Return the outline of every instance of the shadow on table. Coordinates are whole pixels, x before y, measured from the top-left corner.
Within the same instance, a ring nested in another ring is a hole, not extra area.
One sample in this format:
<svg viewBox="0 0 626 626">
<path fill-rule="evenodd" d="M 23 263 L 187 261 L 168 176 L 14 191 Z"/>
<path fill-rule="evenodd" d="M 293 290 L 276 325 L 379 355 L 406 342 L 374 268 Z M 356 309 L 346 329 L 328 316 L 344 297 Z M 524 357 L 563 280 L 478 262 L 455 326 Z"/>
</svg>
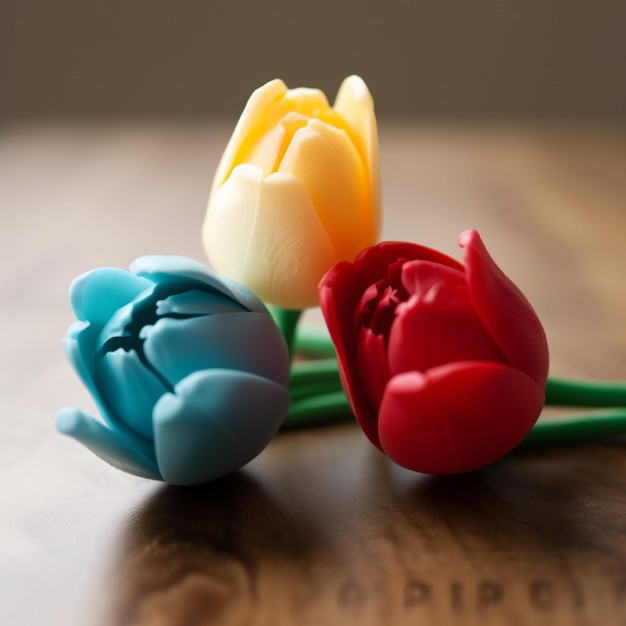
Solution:
<svg viewBox="0 0 626 626">
<path fill-rule="evenodd" d="M 179 624 L 189 626 L 199 623 L 222 624 L 247 623 L 258 596 L 259 564 L 269 559 L 275 561 L 309 561 L 322 550 L 315 529 L 308 527 L 306 520 L 296 518 L 279 508 L 247 473 L 237 473 L 203 486 L 180 488 L 165 486 L 136 513 L 126 535 L 119 564 L 116 594 L 112 615 L 107 616 L 107 624 Z"/>
<path fill-rule="evenodd" d="M 243 471 L 205 486 L 182 488 L 164 487 L 136 513 L 127 531 L 119 565 L 113 620 L 107 623 L 122 626 L 145 624 L 251 624 L 259 606 L 281 597 L 309 594 L 300 610 L 308 610 L 323 598 L 362 604 L 376 596 L 393 595 L 401 577 L 410 582 L 425 575 L 454 579 L 458 572 L 479 567 L 490 576 L 515 575 L 515 567 L 530 570 L 538 563 L 552 574 L 582 567 L 588 558 L 619 562 L 619 538 L 626 527 L 608 514 L 602 518 L 588 513 L 611 498 L 612 485 L 598 483 L 593 473 L 593 454 L 580 463 L 575 449 L 519 452 L 491 467 L 463 476 L 431 477 L 409 474 L 376 454 L 336 479 L 336 490 L 351 494 L 344 499 L 323 500 L 330 483 L 311 477 L 303 491 L 278 500 L 284 474 L 274 476 L 271 496 L 250 473 Z M 612 450 L 597 448 L 597 462 Z M 377 572 L 384 571 L 388 580 L 380 583 Z M 616 449 L 617 472 L 622 455 Z M 268 577 L 276 581 L 268 588 Z"/>
<path fill-rule="evenodd" d="M 626 530 L 625 521 L 612 515 L 613 507 L 608 506 L 616 496 L 615 488 L 623 482 L 624 458 L 622 446 L 609 444 L 586 447 L 583 455 L 579 446 L 559 446 L 517 451 L 492 466 L 465 475 L 434 477 L 407 488 L 395 490 L 406 520 L 418 528 L 423 527 L 424 515 L 419 512 L 426 510 L 429 522 L 441 531 L 442 539 L 448 535 L 465 549 L 533 553 L 540 559 L 548 553 L 557 558 L 567 559 L 574 552 L 594 557 L 613 554 L 620 541 L 621 529 Z M 600 475 L 598 470 L 614 458 L 613 470 Z M 394 482 L 389 478 L 390 489 Z"/>
</svg>

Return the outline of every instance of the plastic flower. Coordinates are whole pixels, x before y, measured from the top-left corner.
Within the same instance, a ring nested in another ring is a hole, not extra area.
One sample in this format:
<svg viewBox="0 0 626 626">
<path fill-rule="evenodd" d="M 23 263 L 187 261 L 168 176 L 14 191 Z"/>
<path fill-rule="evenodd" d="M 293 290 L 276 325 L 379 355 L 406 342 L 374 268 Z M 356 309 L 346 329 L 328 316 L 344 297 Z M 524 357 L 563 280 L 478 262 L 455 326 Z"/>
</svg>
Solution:
<svg viewBox="0 0 626 626">
<path fill-rule="evenodd" d="M 548 370 L 548 346 L 541 322 L 524 296 L 493 262 L 476 231 L 465 231 L 458 240 L 464 251 L 465 265 L 428 248 L 409 243 L 383 243 L 363 251 L 352 263 L 341 263 L 330 270 L 320 283 L 320 304 L 337 352 L 343 386 L 357 419 L 370 440 L 398 464 L 417 471 L 438 474 L 467 472 L 494 462 L 515 447 L 531 429 L 542 410 Z"/>
<path fill-rule="evenodd" d="M 337 262 L 352 259 L 361 249 L 374 243 L 378 238 L 380 205 L 377 130 L 372 98 L 363 80 L 351 75 L 342 83 L 332 108 L 321 90 L 304 88 L 289 90 L 281 80 L 270 81 L 251 95 L 218 167 L 210 196 L 202 235 L 207 256 L 217 271 L 246 285 L 267 303 L 288 309 L 300 309 L 317 305 L 317 284 L 324 273 Z"/>
<path fill-rule="evenodd" d="M 77 439 L 110 464 L 129 473 L 181 485 L 201 483 L 232 472 L 254 458 L 274 436 L 289 406 L 289 363 L 285 341 L 261 301 L 243 286 L 218 276 L 199 263 L 182 257 L 149 256 L 136 259 L 129 271 L 102 267 L 77 278 L 70 287 L 70 301 L 78 320 L 69 329 L 64 340 L 67 356 L 93 397 L 105 423 L 101 423 L 73 406 L 61 410 L 57 418 L 57 429 Z"/>
</svg>

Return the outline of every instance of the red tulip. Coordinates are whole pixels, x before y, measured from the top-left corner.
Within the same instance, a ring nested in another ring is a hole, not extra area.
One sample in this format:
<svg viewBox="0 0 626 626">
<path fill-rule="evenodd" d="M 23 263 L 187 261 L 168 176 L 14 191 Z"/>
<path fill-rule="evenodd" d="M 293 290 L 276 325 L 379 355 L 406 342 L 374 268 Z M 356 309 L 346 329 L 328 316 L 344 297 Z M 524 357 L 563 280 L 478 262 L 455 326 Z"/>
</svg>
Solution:
<svg viewBox="0 0 626 626">
<path fill-rule="evenodd" d="M 354 412 L 367 437 L 395 462 L 412 470 L 434 474 L 464 473 L 488 465 L 512 450 L 532 428 L 542 409 L 548 372 L 548 351 L 546 337 L 538 317 L 526 298 L 495 264 L 475 230 L 462 232 L 458 243 L 464 250 L 464 265 L 432 249 L 410 243 L 386 242 L 363 250 L 352 263 L 338 263 L 324 276 L 319 286 L 321 308 L 337 353 L 342 384 Z"/>
</svg>

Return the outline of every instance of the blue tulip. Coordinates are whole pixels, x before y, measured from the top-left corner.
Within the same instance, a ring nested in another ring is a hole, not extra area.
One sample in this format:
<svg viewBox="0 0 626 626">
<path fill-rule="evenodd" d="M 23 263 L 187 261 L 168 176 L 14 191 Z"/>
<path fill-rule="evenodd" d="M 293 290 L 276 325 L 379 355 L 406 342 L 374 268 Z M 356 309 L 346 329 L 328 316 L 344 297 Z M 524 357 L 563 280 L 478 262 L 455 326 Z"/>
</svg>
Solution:
<svg viewBox="0 0 626 626">
<path fill-rule="evenodd" d="M 105 461 L 131 474 L 179 485 L 199 484 L 227 474 L 243 466 L 261 452 L 276 433 L 289 407 L 289 358 L 285 341 L 263 303 L 244 286 L 219 276 L 201 264 L 183 257 L 149 256 L 138 258 L 127 271 L 113 268 L 98 268 L 75 279 L 70 288 L 70 302 L 78 320 L 70 327 L 63 341 L 69 359 L 96 402 L 104 424 L 75 407 L 64 407 L 57 416 L 56 429 L 77 439 Z"/>
</svg>

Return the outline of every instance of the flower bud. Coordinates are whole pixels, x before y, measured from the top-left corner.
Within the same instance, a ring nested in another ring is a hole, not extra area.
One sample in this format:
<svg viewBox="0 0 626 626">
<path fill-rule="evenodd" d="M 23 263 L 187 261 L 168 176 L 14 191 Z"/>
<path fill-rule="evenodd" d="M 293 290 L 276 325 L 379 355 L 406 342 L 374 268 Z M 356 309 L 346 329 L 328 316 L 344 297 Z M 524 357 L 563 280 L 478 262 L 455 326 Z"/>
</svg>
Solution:
<svg viewBox="0 0 626 626">
<path fill-rule="evenodd" d="M 350 76 L 341 84 L 334 106 L 330 107 L 324 94 L 316 89 L 301 88 L 289 90 L 281 80 L 273 80 L 258 89 L 251 95 L 217 169 L 202 230 L 203 243 L 210 262 L 218 272 L 246 285 L 267 303 L 289 309 L 301 309 L 317 305 L 317 284 L 324 273 L 337 262 L 354 258 L 359 250 L 376 242 L 380 226 L 380 197 L 378 163 L 378 137 L 372 98 L 364 82 L 358 76 Z"/>
<path fill-rule="evenodd" d="M 202 483 L 236 470 L 256 456 L 276 433 L 289 405 L 289 361 L 285 341 L 262 302 L 243 286 L 222 278 L 195 261 L 179 257 L 148 256 L 135 260 L 130 272 L 112 268 L 99 268 L 75 279 L 70 290 L 70 300 L 78 321 L 70 327 L 63 342 L 69 359 L 93 397 L 105 422 L 101 423 L 73 406 L 62 409 L 57 417 L 57 429 L 72 436 L 110 464 L 133 474 L 181 485 Z"/>
<path fill-rule="evenodd" d="M 465 265 L 434 250 L 410 243 L 385 242 L 362 251 L 352 263 L 343 262 L 332 268 L 320 282 L 320 304 L 337 352 L 343 387 L 360 424 L 368 438 L 397 463 L 413 470 L 434 474 L 462 473 L 479 468 L 499 459 L 520 443 L 535 423 L 543 407 L 548 370 L 548 346 L 541 322 L 524 296 L 493 262 L 476 231 L 465 231 L 458 240 L 465 251 Z"/>
</svg>

